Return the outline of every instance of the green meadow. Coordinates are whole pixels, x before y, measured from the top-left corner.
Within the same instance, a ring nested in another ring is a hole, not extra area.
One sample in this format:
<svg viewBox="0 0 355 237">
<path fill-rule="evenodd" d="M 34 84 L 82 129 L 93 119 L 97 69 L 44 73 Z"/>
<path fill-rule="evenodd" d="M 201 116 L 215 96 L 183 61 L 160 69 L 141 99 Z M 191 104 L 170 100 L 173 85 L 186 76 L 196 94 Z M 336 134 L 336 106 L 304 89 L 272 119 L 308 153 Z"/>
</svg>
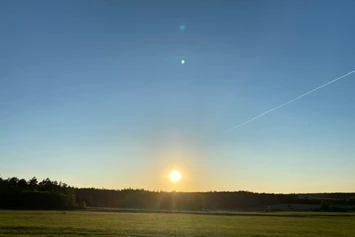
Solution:
<svg viewBox="0 0 355 237">
<path fill-rule="evenodd" d="M 139 237 L 160 236 L 196 236 L 200 237 L 235 236 L 257 237 L 268 236 L 355 236 L 355 214 L 335 214 L 302 212 L 296 213 L 273 213 L 269 214 L 259 213 L 237 213 L 234 215 L 220 213 L 207 215 L 190 213 L 133 213 L 111 212 L 71 211 L 0 211 L 0 236 L 65 236 L 69 237 L 80 236 L 135 236 Z"/>
</svg>

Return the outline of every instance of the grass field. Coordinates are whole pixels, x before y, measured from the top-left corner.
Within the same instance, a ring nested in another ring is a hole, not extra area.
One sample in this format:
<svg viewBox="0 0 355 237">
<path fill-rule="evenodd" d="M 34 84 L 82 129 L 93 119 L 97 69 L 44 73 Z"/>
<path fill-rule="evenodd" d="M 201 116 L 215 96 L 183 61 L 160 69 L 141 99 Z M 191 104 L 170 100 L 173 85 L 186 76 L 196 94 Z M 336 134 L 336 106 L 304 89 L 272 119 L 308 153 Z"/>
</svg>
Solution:
<svg viewBox="0 0 355 237">
<path fill-rule="evenodd" d="M 217 236 L 244 236 L 248 237 L 275 236 L 355 236 L 355 215 L 324 215 L 308 213 L 289 213 L 273 215 L 236 215 L 232 216 L 216 215 L 209 215 L 154 213 L 128 213 L 73 211 L 64 212 L 56 211 L 0 211 L 0 236 L 107 236 L 137 236 L 141 237 L 156 236 L 204 236 L 208 237 Z"/>
</svg>

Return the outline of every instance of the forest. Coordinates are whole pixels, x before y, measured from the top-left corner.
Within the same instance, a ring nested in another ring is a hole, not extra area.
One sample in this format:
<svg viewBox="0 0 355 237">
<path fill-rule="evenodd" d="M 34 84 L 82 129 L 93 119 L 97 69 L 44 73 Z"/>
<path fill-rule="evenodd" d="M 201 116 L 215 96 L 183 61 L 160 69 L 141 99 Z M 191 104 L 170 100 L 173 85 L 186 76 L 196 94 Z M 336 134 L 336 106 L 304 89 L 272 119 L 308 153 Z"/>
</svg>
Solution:
<svg viewBox="0 0 355 237">
<path fill-rule="evenodd" d="M 288 204 L 292 210 L 292 204 L 317 204 L 324 209 L 331 210 L 331 206 L 342 205 L 355 205 L 355 193 L 334 193 L 312 194 L 289 194 L 257 193 L 246 191 L 220 192 L 215 191 L 203 192 L 178 192 L 150 191 L 142 189 L 132 189 L 132 188 L 117 190 L 90 188 L 80 188 L 71 186 L 61 182 L 53 181 L 48 178 L 39 182 L 35 177 L 29 180 L 21 179 L 14 177 L 4 179 L 0 177 L 0 208 L 5 209 L 73 209 L 91 207 L 103 207 L 129 209 L 168 210 L 190 210 L 194 211 L 223 210 L 242 210 L 257 206 L 266 206 L 278 204 Z"/>
</svg>

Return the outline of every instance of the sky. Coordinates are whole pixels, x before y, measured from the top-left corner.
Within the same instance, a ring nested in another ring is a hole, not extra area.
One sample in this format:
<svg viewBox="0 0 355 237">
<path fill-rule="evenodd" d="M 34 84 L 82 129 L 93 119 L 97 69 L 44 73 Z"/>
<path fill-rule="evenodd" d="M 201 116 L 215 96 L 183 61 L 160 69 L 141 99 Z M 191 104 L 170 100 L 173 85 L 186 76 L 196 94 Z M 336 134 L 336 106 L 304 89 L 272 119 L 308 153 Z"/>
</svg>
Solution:
<svg viewBox="0 0 355 237">
<path fill-rule="evenodd" d="M 151 190 L 204 191 L 213 190 L 298 193 L 303 192 L 355 192 L 355 73 L 234 130 L 228 130 L 264 112 L 355 69 L 355 36 L 354 1 L 246 1 L 162 1 L 109 0 L 101 1 L 19 1 L 1 0 L 0 7 L 0 173 L 3 178 L 15 176 L 28 179 L 35 176 L 40 180 L 48 177 L 75 186 L 119 189 L 131 187 Z M 181 172 L 182 179 L 174 184 L 168 180 L 168 173 L 175 169 Z"/>
</svg>

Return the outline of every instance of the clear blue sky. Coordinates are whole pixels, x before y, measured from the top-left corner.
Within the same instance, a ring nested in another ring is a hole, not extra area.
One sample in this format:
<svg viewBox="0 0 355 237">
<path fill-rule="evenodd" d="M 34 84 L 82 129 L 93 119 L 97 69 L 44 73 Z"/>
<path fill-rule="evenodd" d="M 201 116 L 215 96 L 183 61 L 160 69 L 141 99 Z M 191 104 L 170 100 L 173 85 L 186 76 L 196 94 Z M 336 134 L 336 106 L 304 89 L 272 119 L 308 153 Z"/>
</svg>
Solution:
<svg viewBox="0 0 355 237">
<path fill-rule="evenodd" d="M 10 1 L 2 0 L 0 4 L 0 171 L 1 177 L 50 178 L 80 187 L 135 188 L 194 191 L 221 190 L 246 190 L 264 192 L 294 192 L 355 191 L 355 74 L 326 87 L 231 132 L 226 130 L 339 76 L 355 69 L 355 38 L 354 1 L 126 1 Z M 174 185 L 167 180 L 168 171 L 178 169 L 184 178 Z M 184 31 L 179 30 L 181 25 L 187 26 Z"/>
</svg>

